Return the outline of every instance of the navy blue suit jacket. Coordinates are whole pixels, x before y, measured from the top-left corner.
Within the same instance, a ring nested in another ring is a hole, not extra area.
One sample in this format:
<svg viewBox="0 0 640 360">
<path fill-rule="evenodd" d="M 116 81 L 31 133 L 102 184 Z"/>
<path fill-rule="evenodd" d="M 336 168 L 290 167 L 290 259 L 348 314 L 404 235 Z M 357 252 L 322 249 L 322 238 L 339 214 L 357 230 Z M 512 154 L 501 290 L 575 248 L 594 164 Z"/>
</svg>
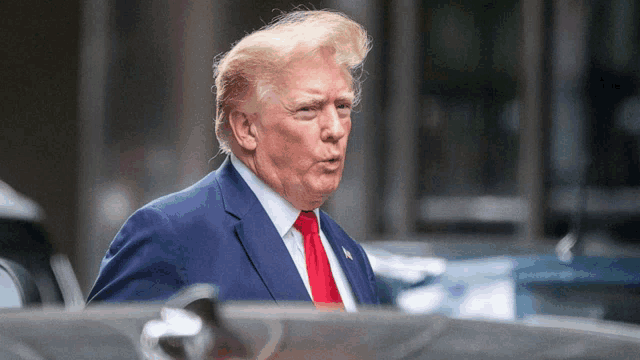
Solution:
<svg viewBox="0 0 640 360">
<path fill-rule="evenodd" d="M 219 300 L 311 301 L 307 291 L 291 257 L 276 229 L 257 198 L 227 158 L 221 167 L 187 189 L 158 199 L 137 210 L 125 223 L 113 240 L 101 264 L 99 275 L 89 296 L 89 301 L 146 301 L 165 300 L 185 286 L 197 283 L 211 283 L 219 287 Z M 354 241 L 325 213 L 321 212 L 321 226 L 348 279 L 358 304 L 378 304 L 374 275 L 364 250 Z M 353 260 L 346 257 L 343 248 L 351 253 Z"/>
</svg>

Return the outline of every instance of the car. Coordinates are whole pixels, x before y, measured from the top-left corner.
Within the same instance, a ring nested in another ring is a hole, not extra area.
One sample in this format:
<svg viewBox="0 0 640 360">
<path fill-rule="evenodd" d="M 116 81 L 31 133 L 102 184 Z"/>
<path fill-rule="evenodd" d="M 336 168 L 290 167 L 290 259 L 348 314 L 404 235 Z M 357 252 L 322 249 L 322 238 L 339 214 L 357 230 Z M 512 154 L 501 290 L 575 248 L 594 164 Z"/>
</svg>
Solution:
<svg viewBox="0 0 640 360">
<path fill-rule="evenodd" d="M 640 327 L 591 319 L 553 317 L 548 319 L 538 318 L 535 322 L 458 319 L 434 314 L 411 314 L 388 309 L 368 308 L 356 313 L 318 311 L 297 303 L 279 306 L 238 302 L 218 304 L 215 300 L 216 289 L 213 285 L 201 284 L 187 288 L 165 303 L 104 305 L 91 306 L 81 310 L 41 308 L 0 311 L 0 359 L 209 359 L 232 358 L 265 359 L 478 359 L 630 359 L 640 354 Z"/>
<path fill-rule="evenodd" d="M 4 182 L 0 181 L 0 283 L 3 288 L 3 295 L 0 300 L 0 308 L 15 307 L 23 307 L 35 305 L 56 307 L 60 306 L 79 307 L 84 306 L 84 300 L 74 272 L 66 255 L 54 253 L 53 247 L 42 222 L 44 214 L 40 206 L 32 200 L 20 194 Z M 21 284 L 20 288 L 12 287 L 11 282 L 17 282 Z M 17 291 L 22 293 L 19 297 Z"/>
<path fill-rule="evenodd" d="M 379 281 L 380 298 L 386 303 L 406 312 L 440 314 L 456 318 L 469 319 L 521 320 L 538 316 L 568 316 L 640 324 L 640 259 L 631 257 L 573 256 L 565 259 L 555 254 L 504 255 L 494 256 L 457 256 L 447 259 L 441 256 L 405 256 L 393 251 L 397 246 L 419 248 L 420 244 L 388 244 L 378 243 L 374 247 L 371 243 L 366 248 Z"/>
<path fill-rule="evenodd" d="M 506 359 L 629 359 L 640 353 L 640 326 L 621 322 L 606 314 L 627 314 L 635 302 L 614 302 L 609 290 L 617 287 L 634 299 L 638 269 L 636 260 L 577 258 L 571 264 L 552 257 L 500 257 L 457 259 L 430 257 L 403 256 L 369 244 L 366 248 L 377 276 L 382 306 L 361 308 L 357 313 L 319 311 L 306 304 L 272 304 L 241 302 L 218 302 L 215 284 L 198 284 L 185 288 L 166 302 L 85 305 L 76 278 L 66 257 L 51 252 L 43 232 L 37 223 L 33 206 L 15 207 L 22 198 L 12 194 L 4 203 L 20 209 L 21 217 L 4 215 L 5 235 L 0 259 L 0 287 L 2 291 L 0 314 L 0 360 L 19 359 L 154 359 L 158 360 L 236 358 L 259 359 Z M 588 301 L 567 311 L 562 300 L 580 298 L 582 289 L 589 289 L 592 285 L 607 288 L 607 302 Z M 33 253 L 16 239 L 24 237 L 27 244 L 38 244 Z M 574 285 L 577 292 L 572 298 L 565 295 Z M 592 312 L 599 304 L 606 310 Z"/>
</svg>

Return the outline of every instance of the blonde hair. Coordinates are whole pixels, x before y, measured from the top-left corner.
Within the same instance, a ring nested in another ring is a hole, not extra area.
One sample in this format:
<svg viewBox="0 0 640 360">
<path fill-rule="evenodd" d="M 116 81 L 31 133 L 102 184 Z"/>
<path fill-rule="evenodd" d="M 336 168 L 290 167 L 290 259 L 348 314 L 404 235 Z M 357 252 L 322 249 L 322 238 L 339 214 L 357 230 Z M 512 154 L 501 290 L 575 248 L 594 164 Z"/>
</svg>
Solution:
<svg viewBox="0 0 640 360">
<path fill-rule="evenodd" d="M 324 10 L 296 11 L 277 17 L 268 25 L 246 36 L 227 53 L 214 62 L 214 73 L 216 93 L 216 108 L 215 131 L 222 152 L 230 153 L 230 142 L 232 134 L 229 124 L 229 114 L 241 102 L 253 96 L 260 102 L 270 90 L 274 90 L 277 78 L 285 72 L 287 65 L 293 61 L 316 54 L 322 50 L 329 50 L 336 64 L 344 69 L 346 78 L 350 81 L 355 95 L 354 106 L 360 100 L 361 84 L 360 76 L 364 60 L 369 50 L 371 42 L 362 26 L 341 13 Z"/>
</svg>

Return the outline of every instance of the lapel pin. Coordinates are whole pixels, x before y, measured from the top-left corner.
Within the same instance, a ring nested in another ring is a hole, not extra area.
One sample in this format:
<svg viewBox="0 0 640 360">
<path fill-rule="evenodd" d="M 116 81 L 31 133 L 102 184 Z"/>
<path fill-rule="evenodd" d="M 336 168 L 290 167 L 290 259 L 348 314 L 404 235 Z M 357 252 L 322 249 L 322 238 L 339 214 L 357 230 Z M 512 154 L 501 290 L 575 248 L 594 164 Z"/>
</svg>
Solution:
<svg viewBox="0 0 640 360">
<path fill-rule="evenodd" d="M 343 247 L 342 248 L 343 250 L 346 258 L 352 260 L 353 260 L 353 258 L 351 254 L 348 250 Z"/>
</svg>

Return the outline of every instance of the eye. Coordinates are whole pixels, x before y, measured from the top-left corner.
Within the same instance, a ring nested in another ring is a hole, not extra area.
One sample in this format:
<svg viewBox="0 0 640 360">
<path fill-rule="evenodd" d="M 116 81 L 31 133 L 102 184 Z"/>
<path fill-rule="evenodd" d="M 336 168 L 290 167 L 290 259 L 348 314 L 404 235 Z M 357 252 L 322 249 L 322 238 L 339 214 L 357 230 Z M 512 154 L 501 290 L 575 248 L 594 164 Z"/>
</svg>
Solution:
<svg viewBox="0 0 640 360">
<path fill-rule="evenodd" d="M 343 103 L 337 105 L 337 109 L 340 115 L 348 115 L 350 114 L 352 105 L 349 103 Z"/>
<path fill-rule="evenodd" d="M 303 119 L 311 119 L 315 117 L 317 112 L 317 108 L 310 106 L 303 106 L 305 107 L 298 108 L 296 111 L 296 116 Z"/>
</svg>

